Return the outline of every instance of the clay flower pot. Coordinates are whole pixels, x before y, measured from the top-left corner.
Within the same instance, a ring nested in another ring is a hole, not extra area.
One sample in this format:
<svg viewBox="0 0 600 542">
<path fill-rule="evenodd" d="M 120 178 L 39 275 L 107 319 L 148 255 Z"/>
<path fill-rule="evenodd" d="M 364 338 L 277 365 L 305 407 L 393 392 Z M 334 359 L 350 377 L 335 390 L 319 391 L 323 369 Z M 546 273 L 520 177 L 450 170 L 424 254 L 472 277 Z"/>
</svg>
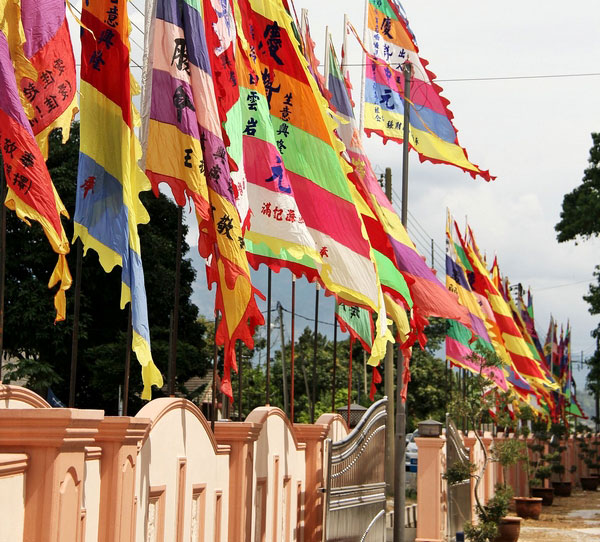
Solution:
<svg viewBox="0 0 600 542">
<path fill-rule="evenodd" d="M 542 497 L 514 497 L 515 507 L 516 512 L 519 517 L 527 519 L 539 519 L 542 508 Z"/>
<path fill-rule="evenodd" d="M 556 496 L 567 497 L 571 495 L 572 487 L 571 482 L 567 482 L 553 481 L 552 484 Z"/>
<path fill-rule="evenodd" d="M 581 477 L 580 482 L 581 480 L 581 485 L 583 490 L 595 491 L 597 490 L 600 479 L 596 477 Z"/>
<path fill-rule="evenodd" d="M 516 542 L 519 538 L 521 522 L 521 517 L 506 516 L 500 520 L 498 527 L 498 534 L 494 540 L 494 542 Z"/>
<path fill-rule="evenodd" d="M 542 498 L 542 506 L 548 506 L 552 505 L 554 497 L 554 488 L 536 487 L 530 487 L 530 495 L 533 497 L 538 497 Z"/>
</svg>

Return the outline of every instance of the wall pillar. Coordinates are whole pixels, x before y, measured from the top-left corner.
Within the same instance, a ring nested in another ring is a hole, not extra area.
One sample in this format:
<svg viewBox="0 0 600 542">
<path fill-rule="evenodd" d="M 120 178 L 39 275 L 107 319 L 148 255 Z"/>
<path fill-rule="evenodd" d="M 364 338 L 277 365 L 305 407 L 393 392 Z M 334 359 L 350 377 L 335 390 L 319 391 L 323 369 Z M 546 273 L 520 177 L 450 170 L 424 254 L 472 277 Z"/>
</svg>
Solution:
<svg viewBox="0 0 600 542">
<path fill-rule="evenodd" d="M 445 542 L 446 534 L 447 510 L 447 490 L 445 481 L 442 477 L 445 465 L 445 437 L 437 438 L 415 438 L 418 449 L 417 502 L 419 513 L 419 519 L 417 526 L 416 542 Z"/>
<path fill-rule="evenodd" d="M 57 542 L 67 540 L 77 542 L 82 539 L 84 520 L 82 509 L 82 493 L 85 474 L 85 447 L 93 445 L 104 412 L 97 410 L 59 409 L 41 409 L 0 409 L 0 451 L 26 453 L 29 457 L 29 465 L 25 481 L 26 501 L 24 519 L 23 540 L 27 542 Z"/>
<path fill-rule="evenodd" d="M 215 437 L 219 445 L 229 445 L 231 450 L 229 456 L 229 509 L 228 514 L 229 540 L 252 540 L 251 528 L 254 492 L 253 488 L 254 458 L 254 444 L 259 435 L 263 424 L 246 422 L 216 422 L 215 427 Z"/>
<path fill-rule="evenodd" d="M 146 435 L 150 425 L 150 420 L 141 418 L 127 417 L 106 417 L 100 424 L 96 442 L 102 448 L 100 495 L 99 527 L 98 538 L 99 542 L 127 542 L 135 540 L 135 485 L 138 445 Z"/>
<path fill-rule="evenodd" d="M 495 475 L 495 463 L 490 462 L 484 474 L 484 479 L 482 480 L 483 492 L 483 503 L 487 503 L 490 498 L 494 495 Z M 489 457 L 491 451 L 491 447 L 493 440 L 490 433 L 485 433 L 482 439 L 483 444 Z"/>
<path fill-rule="evenodd" d="M 325 485 L 323 464 L 324 460 L 324 441 L 328 433 L 328 426 L 319 424 L 294 424 L 293 429 L 299 443 L 306 443 L 305 456 L 305 489 L 304 542 L 321 542 L 323 533 L 323 494 L 321 490 Z"/>
</svg>

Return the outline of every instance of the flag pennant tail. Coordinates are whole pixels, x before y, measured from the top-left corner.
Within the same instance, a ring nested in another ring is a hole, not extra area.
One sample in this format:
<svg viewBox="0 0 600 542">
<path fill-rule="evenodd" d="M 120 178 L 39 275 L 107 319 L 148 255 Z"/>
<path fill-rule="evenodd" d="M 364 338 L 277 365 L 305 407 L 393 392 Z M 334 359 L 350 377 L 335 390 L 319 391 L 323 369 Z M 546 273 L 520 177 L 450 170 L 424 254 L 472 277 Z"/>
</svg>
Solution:
<svg viewBox="0 0 600 542">
<path fill-rule="evenodd" d="M 75 238 L 80 237 L 86 252 L 90 247 L 97 252 L 103 269 L 108 272 L 116 265 L 121 266 L 121 309 L 130 302 L 133 334 L 132 347 L 142 368 L 143 386 L 142 399 L 151 399 L 151 386 L 163 387 L 163 378 L 152 360 L 146 295 L 138 229 L 138 224 L 148 223 L 149 217 L 139 198 L 139 192 L 150 189 L 150 183 L 137 164 L 141 157 L 141 147 L 134 133 L 134 126 L 140 120 L 130 98 L 139 90 L 129 71 L 129 23 L 126 0 L 102 0 L 82 6 L 81 105 L 80 148 L 74 224 Z"/>
<path fill-rule="evenodd" d="M 469 161 L 465 148 L 460 146 L 447 99 L 441 96 L 441 87 L 435 83 L 435 75 L 429 70 L 427 61 L 421 58 L 414 37 L 394 0 L 368 0 L 367 42 L 363 47 L 366 51 L 364 126 L 366 134 L 376 133 L 384 139 L 399 142 L 403 141 L 403 131 L 405 96 L 403 67 L 407 62 L 412 66 L 410 112 L 410 146 L 418 153 L 420 160 L 453 165 L 467 172 L 474 178 L 478 176 L 488 181 L 495 178 Z"/>
</svg>

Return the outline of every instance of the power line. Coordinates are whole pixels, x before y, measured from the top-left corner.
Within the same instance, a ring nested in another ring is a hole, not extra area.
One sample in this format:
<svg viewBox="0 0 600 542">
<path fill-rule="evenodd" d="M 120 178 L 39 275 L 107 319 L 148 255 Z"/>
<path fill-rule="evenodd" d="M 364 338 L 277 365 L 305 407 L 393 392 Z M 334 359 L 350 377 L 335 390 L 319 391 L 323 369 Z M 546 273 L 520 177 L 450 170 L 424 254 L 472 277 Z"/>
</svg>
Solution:
<svg viewBox="0 0 600 542">
<path fill-rule="evenodd" d="M 493 81 L 516 80 L 528 80 L 556 78 L 567 78 L 590 77 L 600 76 L 600 72 L 586 72 L 582 73 L 562 74 L 545 74 L 514 76 L 501 76 L 479 77 L 452 78 L 444 79 L 435 79 L 434 82 L 460 82 L 483 81 Z M 344 65 L 348 67 L 364 67 L 368 64 L 360 63 L 350 63 Z"/>
<path fill-rule="evenodd" d="M 536 292 L 553 289 L 565 287 L 584 283 L 590 282 L 594 279 L 590 278 L 590 279 L 584 280 L 568 283 L 552 286 L 542 288 L 538 288 L 537 287 Z"/>
</svg>

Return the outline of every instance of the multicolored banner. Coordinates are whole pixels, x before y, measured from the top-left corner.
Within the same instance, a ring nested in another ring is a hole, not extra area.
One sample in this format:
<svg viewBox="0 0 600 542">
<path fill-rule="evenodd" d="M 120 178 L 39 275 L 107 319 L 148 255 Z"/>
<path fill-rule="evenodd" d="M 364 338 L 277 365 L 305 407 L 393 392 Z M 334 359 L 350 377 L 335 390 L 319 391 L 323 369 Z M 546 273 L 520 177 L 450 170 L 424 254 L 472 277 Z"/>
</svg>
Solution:
<svg viewBox="0 0 600 542">
<path fill-rule="evenodd" d="M 373 342 L 374 330 L 374 326 L 372 317 L 370 311 L 354 306 L 349 306 L 338 302 L 335 309 L 336 315 L 336 319 L 340 326 L 341 331 L 350 334 L 354 340 L 358 340 L 367 352 L 371 352 Z"/>
<path fill-rule="evenodd" d="M 149 222 L 149 217 L 139 198 L 139 192 L 150 189 L 150 183 L 138 166 L 142 154 L 140 145 L 134 133 L 134 126 L 140 121 L 131 100 L 138 87 L 129 70 L 129 23 L 126 0 L 99 0 L 82 5 L 82 29 L 80 148 L 73 237 L 81 239 L 85 251 L 92 247 L 98 254 L 101 265 L 107 273 L 117 265 L 122 267 L 121 309 L 131 301 L 133 336 L 132 347 L 142 367 L 143 388 L 142 399 L 151 399 L 151 385 L 163 386 L 162 376 L 152 360 L 146 296 L 138 230 L 138 224 Z"/>
<path fill-rule="evenodd" d="M 13 0 L 0 0 L 0 90 L 0 148 L 8 191 L 4 204 L 28 224 L 30 219 L 39 222 L 52 248 L 59 256 L 58 262 L 49 280 L 49 288 L 60 285 L 54 300 L 57 322 L 66 318 L 66 299 L 65 292 L 70 286 L 72 281 L 66 259 L 70 246 L 61 222 L 61 215 L 69 217 L 52 183 L 41 151 L 36 141 L 26 111 L 33 115 L 33 110 L 25 95 L 19 93 L 18 81 L 25 79 L 38 80 L 38 74 L 25 55 L 24 48 L 26 38 L 21 21 L 21 4 Z"/>
<path fill-rule="evenodd" d="M 56 128 L 62 129 L 62 142 L 68 141 L 72 119 L 77 112 L 76 79 L 75 60 L 65 11 L 66 5 L 65 0 L 21 0 L 22 8 L 21 16 L 26 40 L 24 47 L 25 54 L 36 70 L 38 75 L 36 79 L 25 77 L 19 82 L 22 93 L 32 107 L 33 117 L 30 118 L 30 123 L 44 157 L 48 157 L 48 135 Z"/>
<path fill-rule="evenodd" d="M 225 345 L 224 370 L 221 390 L 232 399 L 230 370 L 237 370 L 235 348 L 237 339 L 244 341 L 252 349 L 254 329 L 264 321 L 255 301 L 256 290 L 252 286 L 239 214 L 236 204 L 228 154 L 224 142 L 208 47 L 202 3 L 183 3 L 175 0 L 158 0 L 153 20 L 152 89 L 150 95 L 150 103 L 146 168 L 154 183 L 166 182 L 178 193 L 176 199 L 181 206 L 185 204 L 185 196 L 194 203 L 200 235 L 198 247 L 200 253 L 208 262 L 208 285 L 216 284 L 215 310 L 222 315 L 216 335 L 217 344 Z M 164 156 L 166 147 L 170 150 L 171 164 Z"/>
<path fill-rule="evenodd" d="M 410 94 L 410 146 L 418 152 L 420 160 L 453 165 L 469 173 L 474 179 L 477 175 L 489 182 L 492 178 L 488 172 L 471 163 L 465 150 L 460 146 L 452 120 L 453 116 L 448 107 L 449 101 L 441 96 L 441 87 L 434 82 L 436 76 L 427 69 L 428 62 L 421 58 L 414 37 L 394 0 L 368 0 L 368 20 L 366 32 L 366 50 L 364 121 L 364 129 L 367 134 L 376 133 L 385 140 L 403 141 L 404 106 L 405 86 L 403 66 L 406 62 L 412 66 Z"/>
<path fill-rule="evenodd" d="M 245 104 L 243 133 L 268 141 L 279 151 L 268 163 L 261 163 L 255 159 L 245 167 L 249 191 L 260 185 L 262 201 L 250 200 L 254 215 L 246 239 L 254 244 L 249 250 L 274 259 L 269 264 L 290 267 L 294 273 L 305 273 L 310 279 L 315 278 L 340 301 L 378 311 L 384 304 L 370 245 L 364 234 L 364 226 L 357 212 L 353 189 L 348 178 L 350 168 L 340 155 L 344 147 L 334 134 L 335 124 L 329 116 L 326 103 L 300 52 L 291 18 L 280 2 L 272 0 L 264 2 L 245 1 L 239 3 L 238 31 L 247 45 L 245 49 L 247 71 L 239 77 L 242 99 Z M 384 334 L 378 332 L 374 342 L 372 363 L 384 355 L 386 341 L 392 339 L 386 329 Z M 279 201 L 293 203 L 298 207 L 279 205 Z M 261 104 L 267 104 L 267 112 L 261 112 Z M 298 237 L 304 232 L 308 233 L 309 239 Z"/>
<path fill-rule="evenodd" d="M 499 389 L 506 391 L 508 387 L 503 371 L 497 367 L 481 367 L 482 362 L 477 363 L 478 354 L 476 350 L 478 346 L 489 351 L 495 351 L 486 327 L 486 317 L 478 300 L 475 296 L 467 279 L 466 272 L 456 252 L 456 244 L 452 235 L 452 220 L 448 214 L 446 233 L 447 238 L 446 269 L 446 285 L 449 290 L 457 294 L 461 304 L 467 308 L 471 322 L 471 331 L 460 323 L 450 320 L 448 324 L 448 328 L 446 340 L 446 356 L 453 365 L 467 369 L 476 374 L 482 373 L 495 383 Z"/>
<path fill-rule="evenodd" d="M 476 246 L 472 231 L 469 229 L 470 242 L 466 242 L 459 234 L 460 241 L 473 271 L 473 277 L 472 286 L 475 291 L 486 297 L 493 312 L 496 323 L 501 334 L 501 338 L 510 357 L 513 366 L 517 373 L 531 383 L 532 381 L 552 389 L 556 387 L 552 382 L 548 381 L 543 371 L 533 356 L 531 351 L 515 322 L 510 307 L 496 286 L 492 277 L 482 261 Z M 455 228 L 458 234 L 458 229 L 455 223 Z"/>
</svg>

